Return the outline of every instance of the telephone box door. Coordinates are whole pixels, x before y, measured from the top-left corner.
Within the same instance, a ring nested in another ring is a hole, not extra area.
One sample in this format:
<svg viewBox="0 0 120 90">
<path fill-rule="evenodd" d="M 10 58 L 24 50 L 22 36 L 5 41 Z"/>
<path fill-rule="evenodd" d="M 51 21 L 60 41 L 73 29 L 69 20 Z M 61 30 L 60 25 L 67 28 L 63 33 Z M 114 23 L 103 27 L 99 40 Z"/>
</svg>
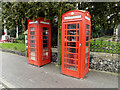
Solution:
<svg viewBox="0 0 120 90">
<path fill-rule="evenodd" d="M 29 58 L 28 56 L 29 60 L 29 63 L 34 63 L 34 65 L 37 65 L 37 61 L 38 63 L 37 58 L 38 58 L 37 55 L 37 36 L 36 38 L 37 34 L 36 36 L 37 32 L 38 26 L 37 24 L 31 24 L 30 26 L 29 24 L 28 30 L 29 28 L 28 33 L 28 50 Z"/>
<path fill-rule="evenodd" d="M 76 77 L 80 78 L 79 77 L 79 73 L 80 75 L 79 71 L 80 67 L 80 52 L 81 48 L 80 50 L 81 44 L 81 34 L 80 36 L 81 32 L 80 34 L 81 28 L 81 22 L 70 22 L 66 23 L 63 23 L 62 30 L 63 30 L 62 33 L 62 39 L 63 43 L 62 44 L 62 63 L 64 63 L 62 67 L 62 73 L 68 75 Z"/>
<path fill-rule="evenodd" d="M 42 62 L 41 60 L 42 65 L 49 63 L 50 61 L 51 55 L 50 57 L 51 53 L 50 55 L 51 51 L 50 52 L 51 47 L 50 42 L 51 42 L 51 38 L 50 33 L 51 35 L 50 26 L 48 25 L 43 25 L 45 24 L 41 25 L 41 38 L 42 52 Z"/>
</svg>

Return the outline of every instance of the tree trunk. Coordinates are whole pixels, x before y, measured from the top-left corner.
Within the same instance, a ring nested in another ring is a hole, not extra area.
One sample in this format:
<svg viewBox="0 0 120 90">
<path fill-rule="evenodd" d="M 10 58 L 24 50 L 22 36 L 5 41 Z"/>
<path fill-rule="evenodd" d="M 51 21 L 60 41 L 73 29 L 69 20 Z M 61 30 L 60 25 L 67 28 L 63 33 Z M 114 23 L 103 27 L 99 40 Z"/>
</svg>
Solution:
<svg viewBox="0 0 120 90">
<path fill-rule="evenodd" d="M 24 31 L 26 31 L 28 27 L 28 22 L 27 18 L 22 18 L 22 25 L 24 29 Z"/>
<path fill-rule="evenodd" d="M 5 24 L 4 26 L 4 33 L 5 37 L 7 34 L 7 30 Z M 4 19 L 4 24 L 6 22 Z"/>
<path fill-rule="evenodd" d="M 19 32 L 18 28 L 18 24 L 16 27 L 16 38 L 18 38 L 18 30 Z"/>
<path fill-rule="evenodd" d="M 59 66 L 61 63 L 61 27 L 62 23 L 61 25 L 62 21 L 61 23 L 62 19 L 61 17 L 62 9 L 62 3 L 60 3 L 60 9 L 58 11 L 58 58 L 57 56 L 58 61 L 57 59 Z"/>
</svg>

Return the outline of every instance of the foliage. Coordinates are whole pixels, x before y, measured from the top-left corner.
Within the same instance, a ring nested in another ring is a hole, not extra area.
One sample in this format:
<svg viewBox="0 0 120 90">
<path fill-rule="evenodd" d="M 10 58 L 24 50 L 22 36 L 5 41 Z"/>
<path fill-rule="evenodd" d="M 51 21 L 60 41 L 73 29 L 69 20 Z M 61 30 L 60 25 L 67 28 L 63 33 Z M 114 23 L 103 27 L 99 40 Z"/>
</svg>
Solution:
<svg viewBox="0 0 120 90">
<path fill-rule="evenodd" d="M 25 35 L 23 34 L 18 36 L 18 40 L 25 40 Z"/>
<path fill-rule="evenodd" d="M 39 17 L 46 17 L 46 19 L 50 19 L 52 23 L 53 27 L 57 28 L 59 27 L 60 29 L 61 25 L 61 15 L 66 12 L 70 10 L 76 9 L 76 3 L 64 2 L 3 2 L 2 6 L 3 10 L 3 12 L 2 16 L 7 22 L 4 24 L 8 27 L 7 28 L 13 29 L 12 28 L 16 27 L 16 25 L 21 24 L 24 28 L 25 31 L 27 28 L 27 20 L 30 19 L 34 20 Z M 92 37 L 99 37 L 107 33 L 104 33 L 104 31 L 106 32 L 110 30 L 112 31 L 113 32 L 107 32 L 110 33 L 114 32 L 113 31 L 114 30 L 110 28 L 116 28 L 120 20 L 120 2 L 103 2 L 105 3 L 99 2 L 81 2 L 83 3 L 78 2 L 78 9 L 82 10 L 86 10 L 90 12 L 91 16 L 92 24 Z M 56 23 L 59 24 L 58 27 L 56 27 L 57 25 L 55 23 L 55 19 L 58 19 L 56 20 L 60 22 Z M 55 40 L 54 38 L 53 40 Z M 57 35 L 57 32 L 56 33 Z"/>
<path fill-rule="evenodd" d="M 1 40 L 2 32 L 2 22 L 1 24 L 2 20 L 1 16 L 2 14 L 2 5 L 0 0 L 0 38 Z"/>
<path fill-rule="evenodd" d="M 116 28 L 117 26 L 120 22 L 119 23 L 120 19 L 120 2 L 98 2 L 100 3 L 96 2 L 89 2 L 91 3 L 87 2 L 86 3 L 84 2 L 80 3 L 78 3 L 78 8 L 82 10 L 86 10 L 90 12 L 91 16 L 91 18 L 92 22 L 91 20 L 92 35 L 93 37 L 97 37 L 98 35 L 98 37 L 105 34 L 103 31 L 104 30 L 106 32 L 112 28 Z"/>
<path fill-rule="evenodd" d="M 25 35 L 23 33 L 21 36 L 20 34 L 16 40 L 17 43 L 25 43 Z"/>
</svg>

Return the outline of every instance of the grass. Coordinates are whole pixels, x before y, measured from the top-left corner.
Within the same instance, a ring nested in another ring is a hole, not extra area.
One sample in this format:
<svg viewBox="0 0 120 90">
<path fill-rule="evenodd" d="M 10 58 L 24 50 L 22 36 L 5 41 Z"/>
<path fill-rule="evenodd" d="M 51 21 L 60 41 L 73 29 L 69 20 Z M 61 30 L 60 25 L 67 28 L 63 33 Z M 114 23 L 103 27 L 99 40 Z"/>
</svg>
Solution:
<svg viewBox="0 0 120 90">
<path fill-rule="evenodd" d="M 18 51 L 23 52 L 25 51 L 25 44 L 23 43 L 0 43 L 0 48 L 5 49 Z"/>
<path fill-rule="evenodd" d="M 114 36 L 103 36 L 99 38 L 95 38 L 98 40 L 102 40 L 100 39 L 107 40 L 113 37 Z"/>
</svg>

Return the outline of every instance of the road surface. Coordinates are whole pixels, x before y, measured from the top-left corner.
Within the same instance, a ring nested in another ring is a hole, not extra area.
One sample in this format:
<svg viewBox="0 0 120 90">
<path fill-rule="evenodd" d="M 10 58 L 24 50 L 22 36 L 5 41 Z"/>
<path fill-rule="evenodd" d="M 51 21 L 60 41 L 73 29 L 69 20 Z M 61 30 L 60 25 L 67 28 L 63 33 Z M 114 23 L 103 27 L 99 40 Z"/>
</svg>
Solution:
<svg viewBox="0 0 120 90">
<path fill-rule="evenodd" d="M 88 74 L 86 75 L 84 79 L 79 79 L 71 77 L 61 74 L 60 67 L 55 65 L 56 64 L 51 63 L 43 66 L 42 67 L 38 67 L 33 65 L 28 64 L 28 61 L 26 57 L 20 56 L 17 55 L 4 52 L 2 52 L 0 51 L 1 58 L 0 59 L 0 66 L 2 67 L 1 76 L 3 80 L 7 82 L 14 87 L 19 88 L 118 88 L 118 76 L 115 74 L 106 73 L 102 72 L 98 72 L 90 70 Z"/>
</svg>

